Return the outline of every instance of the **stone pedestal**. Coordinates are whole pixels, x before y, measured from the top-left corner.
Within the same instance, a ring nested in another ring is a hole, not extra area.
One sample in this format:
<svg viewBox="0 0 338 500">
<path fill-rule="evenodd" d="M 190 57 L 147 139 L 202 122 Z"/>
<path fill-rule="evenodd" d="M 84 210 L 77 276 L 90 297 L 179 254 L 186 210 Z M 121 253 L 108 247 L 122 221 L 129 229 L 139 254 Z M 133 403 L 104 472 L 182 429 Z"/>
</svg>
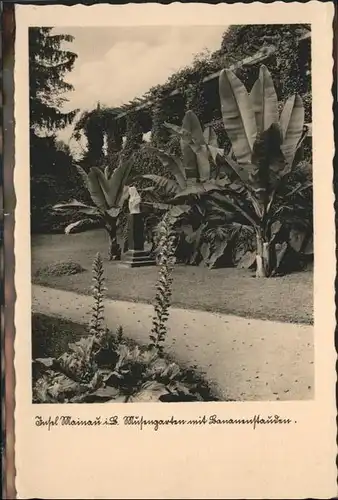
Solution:
<svg viewBox="0 0 338 500">
<path fill-rule="evenodd" d="M 144 248 L 144 222 L 142 213 L 128 214 L 128 251 L 123 254 L 120 265 L 128 267 L 139 267 L 143 266 L 156 265 L 156 261 Z"/>
</svg>

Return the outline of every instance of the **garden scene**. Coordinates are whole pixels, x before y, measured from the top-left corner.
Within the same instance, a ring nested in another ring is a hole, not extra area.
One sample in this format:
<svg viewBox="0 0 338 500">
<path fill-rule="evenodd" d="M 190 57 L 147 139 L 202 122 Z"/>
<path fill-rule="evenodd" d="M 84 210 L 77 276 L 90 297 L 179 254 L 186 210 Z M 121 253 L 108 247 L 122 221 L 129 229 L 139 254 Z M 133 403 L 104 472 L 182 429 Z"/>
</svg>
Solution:
<svg viewBox="0 0 338 500">
<path fill-rule="evenodd" d="M 29 28 L 32 305 L 32 397 L 34 403 L 66 403 L 303 400 L 314 398 L 313 297 L 313 249 L 311 33 L 308 25 L 235 25 L 217 29 L 218 37 L 202 53 L 194 39 L 200 27 L 186 33 L 186 26 L 172 32 L 193 40 L 185 65 L 177 63 L 177 68 L 159 76 L 159 83 L 137 93 L 131 61 L 126 61 L 119 78 L 135 97 L 119 104 L 107 93 L 90 107 L 73 108 L 72 94 L 76 95 L 76 68 L 87 49 L 81 29 Z M 136 35 L 135 28 L 105 28 L 126 43 L 130 36 L 161 49 L 160 35 L 166 38 L 164 27 L 143 27 Z M 108 83 L 97 74 L 103 85 L 114 87 L 114 76 Z"/>
</svg>

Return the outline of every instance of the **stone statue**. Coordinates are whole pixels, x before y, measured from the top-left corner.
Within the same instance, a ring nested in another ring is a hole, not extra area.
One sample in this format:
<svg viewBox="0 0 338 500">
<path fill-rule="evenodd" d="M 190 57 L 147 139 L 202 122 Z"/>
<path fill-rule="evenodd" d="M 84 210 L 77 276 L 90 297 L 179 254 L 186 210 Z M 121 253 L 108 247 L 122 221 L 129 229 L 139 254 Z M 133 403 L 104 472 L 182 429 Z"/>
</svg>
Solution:
<svg viewBox="0 0 338 500">
<path fill-rule="evenodd" d="M 134 186 L 132 186 L 128 188 L 129 194 L 129 210 L 130 214 L 136 214 L 140 213 L 140 206 L 141 198 L 137 190 Z"/>
</svg>

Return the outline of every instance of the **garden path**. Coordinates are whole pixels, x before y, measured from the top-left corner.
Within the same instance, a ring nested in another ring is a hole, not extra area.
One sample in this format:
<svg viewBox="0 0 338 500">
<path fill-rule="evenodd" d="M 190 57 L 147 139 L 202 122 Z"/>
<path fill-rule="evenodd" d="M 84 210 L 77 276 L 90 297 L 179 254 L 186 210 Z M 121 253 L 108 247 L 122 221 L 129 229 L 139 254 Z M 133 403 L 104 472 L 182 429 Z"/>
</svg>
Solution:
<svg viewBox="0 0 338 500">
<path fill-rule="evenodd" d="M 168 334 L 166 342 L 166 352 L 183 366 L 196 367 L 217 390 L 222 399 L 242 401 L 304 400 L 313 398 L 314 363 L 313 329 L 311 325 L 295 324 L 245 318 L 202 311 L 171 308 Z M 79 323 L 87 323 L 89 319 L 92 297 L 68 291 L 33 285 L 32 304 L 32 312 L 61 317 Z M 141 344 L 148 343 L 152 319 L 153 309 L 151 305 L 147 304 L 113 300 L 105 300 L 105 311 L 107 327 L 113 330 L 122 325 L 126 336 Z"/>
</svg>

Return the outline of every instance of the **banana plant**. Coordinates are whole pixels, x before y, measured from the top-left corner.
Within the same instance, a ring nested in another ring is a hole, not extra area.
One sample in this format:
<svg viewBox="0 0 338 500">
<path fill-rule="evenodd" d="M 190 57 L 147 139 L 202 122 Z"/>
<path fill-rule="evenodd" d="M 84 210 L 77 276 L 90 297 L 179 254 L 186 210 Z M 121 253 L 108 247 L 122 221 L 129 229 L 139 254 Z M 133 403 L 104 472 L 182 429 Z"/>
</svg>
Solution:
<svg viewBox="0 0 338 500">
<path fill-rule="evenodd" d="M 58 211 L 65 211 L 63 212 L 75 211 L 80 215 L 85 215 L 97 222 L 99 220 L 107 233 L 109 244 L 108 253 L 109 261 L 120 257 L 122 249 L 117 240 L 117 233 L 119 217 L 122 213 L 123 206 L 128 197 L 128 189 L 126 185 L 132 166 L 131 160 L 120 162 L 120 164 L 110 176 L 108 167 L 103 171 L 96 167 L 92 167 L 88 174 L 79 165 L 77 169 L 85 187 L 88 191 L 94 205 L 90 205 L 74 200 L 68 203 L 57 204 L 53 208 Z M 69 234 L 79 228 L 83 223 L 83 218 L 65 227 L 65 233 Z"/>
<path fill-rule="evenodd" d="M 208 192 L 221 190 L 222 186 L 222 181 L 217 174 L 217 169 L 215 161 L 217 154 L 222 154 L 223 150 L 218 146 L 217 137 L 213 129 L 209 126 L 203 131 L 200 123 L 196 115 L 191 111 L 187 111 L 184 117 L 181 127 L 167 123 L 164 124 L 171 132 L 179 136 L 180 140 L 181 153 L 182 159 L 177 156 L 170 154 L 156 148 L 148 147 L 149 150 L 155 153 L 164 166 L 171 174 L 173 178 L 168 178 L 164 176 L 149 174 L 144 175 L 143 178 L 150 180 L 155 186 L 148 188 L 148 191 L 160 190 L 171 203 L 178 204 L 179 201 L 190 196 L 202 196 Z"/>
<path fill-rule="evenodd" d="M 225 203 L 227 207 L 245 218 L 255 231 L 257 244 L 256 257 L 256 277 L 267 277 L 273 274 L 282 256 L 276 253 L 276 239 L 282 228 L 281 222 L 276 217 L 275 204 L 281 189 L 287 186 L 288 179 L 299 162 L 301 147 L 308 131 L 304 125 L 304 107 L 300 95 L 293 95 L 287 99 L 280 116 L 278 110 L 278 99 L 271 76 L 264 64 L 260 69 L 258 78 L 249 94 L 240 79 L 230 70 L 222 70 L 219 79 L 219 92 L 224 126 L 232 146 L 232 154 L 220 156 L 221 167 L 232 182 L 223 192 L 229 194 Z M 312 182 L 302 185 L 293 190 L 293 195 L 302 190 L 311 188 Z M 220 198 L 220 193 L 213 193 L 213 197 Z M 285 253 L 285 244 L 281 249 Z M 238 186 L 237 191 L 232 188 Z"/>
<path fill-rule="evenodd" d="M 197 116 L 190 110 L 185 114 L 181 127 L 168 123 L 164 124 L 174 134 L 178 135 L 180 139 L 181 157 L 176 156 L 152 147 L 148 148 L 157 155 L 163 165 L 171 173 L 171 178 L 152 174 L 147 174 L 142 177 L 152 182 L 152 186 L 144 189 L 147 193 L 159 194 L 158 201 L 164 199 L 170 212 L 175 214 L 176 221 L 171 222 L 180 234 L 179 239 L 185 249 L 184 261 L 194 264 L 202 262 L 212 268 L 221 256 L 235 234 L 233 231 L 228 231 L 229 225 L 232 221 L 233 217 L 227 208 L 218 203 L 217 199 L 212 198 L 212 193 L 218 193 L 220 200 L 223 196 L 222 189 L 232 183 L 220 169 L 218 163 L 218 157 L 224 153 L 223 149 L 219 147 L 216 134 L 212 128 L 208 127 L 203 131 Z M 208 254 L 201 252 L 204 240 L 204 233 L 218 226 L 223 226 L 227 228 L 225 232 L 226 238 L 215 238 Z"/>
</svg>

